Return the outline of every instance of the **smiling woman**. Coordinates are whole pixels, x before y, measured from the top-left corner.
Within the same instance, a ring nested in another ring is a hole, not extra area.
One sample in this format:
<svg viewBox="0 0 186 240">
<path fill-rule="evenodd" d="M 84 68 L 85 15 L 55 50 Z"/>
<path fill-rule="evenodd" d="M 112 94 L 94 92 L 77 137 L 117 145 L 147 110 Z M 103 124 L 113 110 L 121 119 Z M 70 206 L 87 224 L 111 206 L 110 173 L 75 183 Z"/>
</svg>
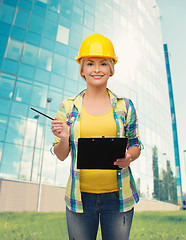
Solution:
<svg viewBox="0 0 186 240">
<path fill-rule="evenodd" d="M 80 65 L 80 74 L 86 81 L 87 88 L 74 97 L 69 98 L 63 101 L 52 123 L 51 130 L 56 137 L 54 144 L 54 152 L 61 161 L 65 160 L 71 151 L 71 173 L 67 184 L 65 201 L 67 206 L 66 211 L 69 239 L 85 240 L 96 239 L 99 222 L 100 220 L 103 239 L 111 240 L 120 239 L 128 239 L 132 222 L 134 208 L 134 204 L 139 201 L 138 195 L 130 168 L 130 163 L 139 157 L 142 146 L 139 140 L 137 118 L 135 109 L 131 100 L 117 96 L 107 89 L 107 84 L 109 79 L 114 73 L 114 64 L 116 64 L 117 60 L 112 43 L 109 39 L 99 34 L 94 34 L 84 39 L 82 43 L 78 54 L 75 59 Z M 120 170 L 102 169 L 77 169 L 77 143 L 79 138 L 102 137 L 127 137 L 129 141 L 127 152 L 123 158 L 113 160 L 113 165 L 117 165 Z"/>
</svg>

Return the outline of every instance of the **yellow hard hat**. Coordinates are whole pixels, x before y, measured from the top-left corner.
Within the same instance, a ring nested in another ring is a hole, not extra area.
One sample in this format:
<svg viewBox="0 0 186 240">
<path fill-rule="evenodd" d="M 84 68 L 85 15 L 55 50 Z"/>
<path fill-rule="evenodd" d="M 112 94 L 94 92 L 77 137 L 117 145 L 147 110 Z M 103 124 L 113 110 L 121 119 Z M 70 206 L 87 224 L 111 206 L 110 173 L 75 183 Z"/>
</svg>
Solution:
<svg viewBox="0 0 186 240">
<path fill-rule="evenodd" d="M 116 57 L 113 45 L 111 41 L 108 38 L 96 33 L 84 39 L 81 44 L 78 55 L 75 58 L 78 64 L 79 62 L 80 64 L 81 58 L 86 57 L 106 57 L 110 58 L 114 60 L 114 64 L 116 64 L 118 60 L 118 57 Z"/>
</svg>

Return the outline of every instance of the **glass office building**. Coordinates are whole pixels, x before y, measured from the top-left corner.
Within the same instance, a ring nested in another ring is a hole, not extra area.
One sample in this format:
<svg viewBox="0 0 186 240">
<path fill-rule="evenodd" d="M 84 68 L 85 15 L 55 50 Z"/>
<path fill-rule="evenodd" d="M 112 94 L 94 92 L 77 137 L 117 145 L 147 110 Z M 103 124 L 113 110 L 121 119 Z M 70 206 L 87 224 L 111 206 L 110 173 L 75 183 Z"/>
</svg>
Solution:
<svg viewBox="0 0 186 240">
<path fill-rule="evenodd" d="M 140 158 L 131 165 L 139 192 L 141 197 L 164 201 L 175 202 L 176 191 L 175 186 L 175 171 L 170 108 L 162 39 L 161 32 L 159 10 L 155 0 L 97 0 L 93 1 L 87 0 L 0 0 L 0 7 L 0 178 L 24 180 L 37 183 L 41 175 L 42 166 L 42 183 L 61 186 L 65 186 L 69 170 L 69 158 L 65 162 L 61 162 L 49 152 L 54 139 L 50 127 L 50 122 L 29 108 L 32 107 L 53 117 L 63 99 L 73 95 L 86 87 L 85 81 L 79 76 L 79 66 L 75 60 L 81 41 L 86 37 L 94 33 L 99 33 L 108 37 L 113 41 L 119 60 L 116 66 L 116 73 L 109 81 L 109 88 L 118 94 L 132 99 L 136 107 L 139 121 L 141 139 L 145 147 Z M 162 195 L 162 187 L 166 187 L 167 192 Z"/>
</svg>

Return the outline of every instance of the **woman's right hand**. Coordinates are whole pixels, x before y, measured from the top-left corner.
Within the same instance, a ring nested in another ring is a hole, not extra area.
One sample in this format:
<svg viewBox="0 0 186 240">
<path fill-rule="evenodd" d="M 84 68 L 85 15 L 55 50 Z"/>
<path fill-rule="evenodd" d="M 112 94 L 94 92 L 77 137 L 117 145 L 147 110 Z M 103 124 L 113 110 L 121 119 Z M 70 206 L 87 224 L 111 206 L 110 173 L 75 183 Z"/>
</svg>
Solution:
<svg viewBox="0 0 186 240">
<path fill-rule="evenodd" d="M 66 123 L 62 121 L 57 118 L 54 118 L 56 119 L 51 121 L 52 126 L 51 129 L 53 134 L 57 137 L 61 139 L 62 138 L 67 138 L 68 140 L 69 136 L 69 131 L 68 127 Z"/>
</svg>

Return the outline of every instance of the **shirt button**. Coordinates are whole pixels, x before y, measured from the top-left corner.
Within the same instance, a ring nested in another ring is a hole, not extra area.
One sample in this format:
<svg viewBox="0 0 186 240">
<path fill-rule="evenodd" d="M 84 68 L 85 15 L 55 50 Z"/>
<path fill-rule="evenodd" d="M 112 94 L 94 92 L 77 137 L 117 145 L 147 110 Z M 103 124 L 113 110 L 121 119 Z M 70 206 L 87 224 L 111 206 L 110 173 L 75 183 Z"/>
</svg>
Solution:
<svg viewBox="0 0 186 240">
<path fill-rule="evenodd" d="M 120 171 L 118 174 L 119 175 L 121 175 Z"/>
<path fill-rule="evenodd" d="M 122 187 L 120 187 L 120 190 L 122 190 Z"/>
</svg>

